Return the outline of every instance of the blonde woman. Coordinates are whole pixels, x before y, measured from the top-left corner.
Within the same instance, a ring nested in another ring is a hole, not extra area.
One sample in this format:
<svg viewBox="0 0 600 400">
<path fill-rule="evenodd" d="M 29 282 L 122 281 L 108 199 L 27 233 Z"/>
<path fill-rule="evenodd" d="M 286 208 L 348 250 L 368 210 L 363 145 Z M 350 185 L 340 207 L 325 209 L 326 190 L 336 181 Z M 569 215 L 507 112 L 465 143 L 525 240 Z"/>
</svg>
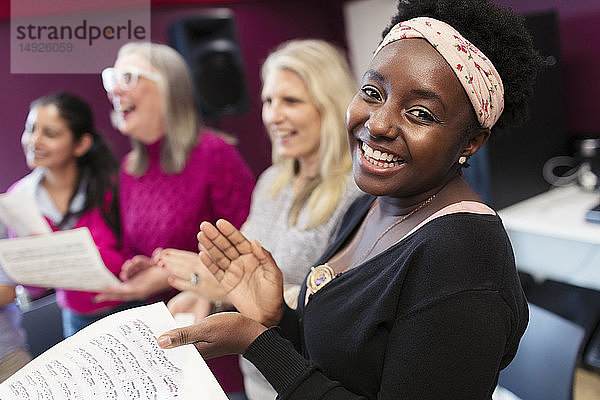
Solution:
<svg viewBox="0 0 600 400">
<path fill-rule="evenodd" d="M 262 116 L 265 127 L 271 139 L 273 164 L 259 178 L 253 194 L 250 214 L 242 229 L 247 237 L 259 240 L 283 268 L 283 276 L 289 305 L 294 306 L 299 287 L 311 266 L 325 249 L 343 214 L 352 201 L 361 193 L 354 183 L 351 173 L 351 161 L 345 130 L 345 111 L 357 88 L 343 53 L 322 40 L 294 40 L 282 44 L 268 56 L 262 67 Z M 199 261 L 197 255 L 166 248 L 154 259 L 169 270 L 171 284 L 181 290 L 192 289 L 213 301 L 223 301 L 223 297 L 214 296 L 216 282 Z M 276 393 L 257 370 L 243 359 L 242 365 L 246 394 L 250 400 L 275 398 Z M 189 310 L 195 307 L 197 320 L 206 315 L 206 300 L 194 299 L 188 291 L 170 302 L 170 310 L 175 313 Z M 196 274 L 195 285 L 190 285 L 189 274 Z"/>
<path fill-rule="evenodd" d="M 360 194 L 351 177 L 351 160 L 345 135 L 345 112 L 356 86 L 343 55 L 333 45 L 317 40 L 296 40 L 284 44 L 270 54 L 264 63 L 261 72 L 263 84 L 262 94 L 263 108 L 262 113 L 263 121 L 271 139 L 273 165 L 262 174 L 253 195 L 250 215 L 243 227 L 244 234 L 265 243 L 278 260 L 289 264 L 284 273 L 285 285 L 300 285 L 316 255 L 326 248 L 326 243 L 346 208 Z"/>
</svg>

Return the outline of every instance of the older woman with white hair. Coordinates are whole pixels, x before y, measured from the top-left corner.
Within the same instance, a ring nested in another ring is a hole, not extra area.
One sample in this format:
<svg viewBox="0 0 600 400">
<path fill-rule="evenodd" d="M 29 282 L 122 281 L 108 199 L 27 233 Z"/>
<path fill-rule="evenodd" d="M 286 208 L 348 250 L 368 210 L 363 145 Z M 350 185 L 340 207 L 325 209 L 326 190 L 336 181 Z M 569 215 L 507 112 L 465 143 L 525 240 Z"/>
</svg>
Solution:
<svg viewBox="0 0 600 400">
<path fill-rule="evenodd" d="M 128 43 L 120 49 L 114 66 L 103 71 L 102 76 L 104 87 L 114 107 L 113 119 L 121 133 L 131 138 L 132 150 L 122 162 L 120 178 L 120 209 L 123 248 L 128 259 L 123 266 L 121 277 L 125 282 L 119 287 L 105 289 L 96 300 L 135 300 L 139 299 L 166 300 L 174 294 L 167 281 L 167 273 L 153 264 L 150 257 L 156 248 L 169 247 L 193 251 L 197 248 L 196 235 L 200 221 L 227 218 L 240 227 L 248 215 L 254 176 L 236 149 L 219 135 L 202 126 L 194 104 L 193 85 L 189 69 L 183 58 L 173 49 L 165 45 L 150 43 Z M 209 364 L 220 383 L 230 395 L 243 392 L 242 377 L 235 357 L 223 357 Z"/>
</svg>

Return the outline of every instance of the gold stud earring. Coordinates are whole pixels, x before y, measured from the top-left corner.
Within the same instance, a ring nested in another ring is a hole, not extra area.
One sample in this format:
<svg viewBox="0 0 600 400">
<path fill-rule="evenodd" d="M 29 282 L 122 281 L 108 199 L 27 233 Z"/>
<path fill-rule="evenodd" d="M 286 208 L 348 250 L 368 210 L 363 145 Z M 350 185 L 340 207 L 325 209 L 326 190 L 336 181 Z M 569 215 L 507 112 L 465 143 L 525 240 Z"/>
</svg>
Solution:
<svg viewBox="0 0 600 400">
<path fill-rule="evenodd" d="M 462 165 L 466 163 L 467 159 L 468 158 L 464 156 L 460 156 L 462 157 L 459 157 L 458 161 L 459 165 Z"/>
</svg>

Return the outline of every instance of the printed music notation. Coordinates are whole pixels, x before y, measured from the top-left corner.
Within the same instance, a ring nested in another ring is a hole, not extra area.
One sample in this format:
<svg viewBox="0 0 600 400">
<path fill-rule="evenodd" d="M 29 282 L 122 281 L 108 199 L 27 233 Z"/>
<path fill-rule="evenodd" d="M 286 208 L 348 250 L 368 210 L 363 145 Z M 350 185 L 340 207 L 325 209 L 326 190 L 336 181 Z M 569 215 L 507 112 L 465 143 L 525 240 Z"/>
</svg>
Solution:
<svg viewBox="0 0 600 400">
<path fill-rule="evenodd" d="M 163 302 L 135 308 L 111 315 L 87 327 L 53 347 L 32 361 L 6 381 L 0 384 L 0 400 L 42 399 L 63 400 L 112 399 L 168 399 L 189 400 L 194 399 L 227 400 L 226 396 L 208 367 L 195 348 L 191 345 L 165 350 L 157 346 L 157 336 L 177 326 Z"/>
<path fill-rule="evenodd" d="M 87 227 L 80 228 L 32 236 L 7 239 L 0 239 L 0 264 L 6 273 L 17 283 L 26 285 L 59 288 L 88 291 L 99 291 L 106 287 L 117 285 L 121 282 L 106 268 Z"/>
</svg>

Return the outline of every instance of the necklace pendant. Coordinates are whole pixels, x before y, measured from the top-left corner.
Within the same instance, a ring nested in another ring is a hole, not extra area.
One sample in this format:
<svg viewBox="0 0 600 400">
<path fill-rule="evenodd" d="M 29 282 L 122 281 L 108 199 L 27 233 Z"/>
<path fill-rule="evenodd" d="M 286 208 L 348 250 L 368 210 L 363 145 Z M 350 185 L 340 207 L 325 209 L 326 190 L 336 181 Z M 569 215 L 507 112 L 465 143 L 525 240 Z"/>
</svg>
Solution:
<svg viewBox="0 0 600 400">
<path fill-rule="evenodd" d="M 311 271 L 307 278 L 307 286 L 310 291 L 314 294 L 328 283 L 335 278 L 335 273 L 333 269 L 326 263 L 325 264 L 319 265 L 315 267 L 311 267 Z"/>
</svg>

